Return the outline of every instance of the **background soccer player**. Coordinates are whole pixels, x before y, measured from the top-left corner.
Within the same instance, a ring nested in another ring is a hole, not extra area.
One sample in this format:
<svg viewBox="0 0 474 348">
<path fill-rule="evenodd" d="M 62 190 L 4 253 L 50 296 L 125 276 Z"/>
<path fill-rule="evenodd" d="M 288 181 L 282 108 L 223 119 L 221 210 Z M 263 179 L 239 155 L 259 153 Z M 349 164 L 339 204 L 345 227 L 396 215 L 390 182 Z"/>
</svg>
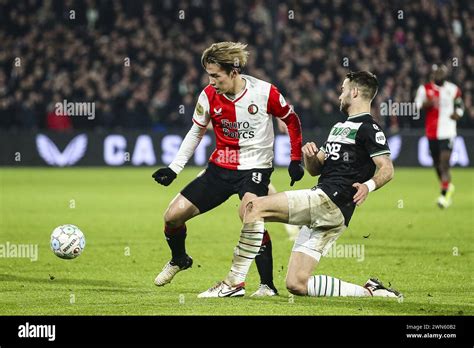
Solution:
<svg viewBox="0 0 474 348">
<path fill-rule="evenodd" d="M 450 165 L 450 158 L 453 147 L 453 143 L 456 136 L 456 122 L 464 115 L 464 107 L 461 95 L 461 89 L 451 82 L 446 81 L 447 75 L 447 67 L 444 65 L 435 65 L 432 66 L 432 79 L 430 82 L 420 86 L 417 91 L 415 101 L 418 108 L 425 110 L 425 129 L 429 144 L 430 152 L 433 159 L 433 165 L 435 169 L 441 185 L 441 194 L 438 198 L 437 203 L 440 208 L 448 208 L 452 203 L 452 196 L 454 192 L 454 186 L 451 182 Z"/>
<path fill-rule="evenodd" d="M 228 293 L 238 294 L 243 285 L 252 260 L 252 253 L 259 248 L 258 237 L 263 235 L 265 221 L 283 222 L 303 226 L 293 248 L 289 263 L 286 284 L 288 290 L 295 295 L 324 296 L 368 296 L 397 297 L 401 295 L 396 291 L 385 287 L 376 279 L 369 279 L 364 286 L 349 283 L 330 276 L 312 274 L 322 255 L 326 254 L 336 240 L 347 227 L 356 206 L 364 202 L 369 193 L 385 185 L 393 176 L 394 171 L 386 138 L 383 132 L 370 114 L 370 105 L 378 90 L 378 82 L 374 74 L 366 71 L 348 73 L 343 81 L 340 99 L 340 110 L 348 117 L 346 121 L 337 123 L 331 130 L 328 138 L 322 148 L 318 149 L 315 143 L 307 143 L 303 148 L 305 167 L 312 176 L 320 175 L 318 185 L 312 189 L 288 191 L 270 196 L 258 198 L 247 204 L 239 247 L 235 249 L 231 270 L 226 279 L 198 296 L 202 298 L 213 297 L 221 297 Z M 246 245 L 245 249 L 240 248 L 240 244 Z"/>
<path fill-rule="evenodd" d="M 203 67 L 209 75 L 210 84 L 201 92 L 193 116 L 193 126 L 186 136 L 174 160 L 168 167 L 157 170 L 152 176 L 158 183 L 167 186 L 176 178 L 194 152 L 206 130 L 208 123 L 211 121 L 216 138 L 216 148 L 210 157 L 208 166 L 205 172 L 190 183 L 173 199 L 165 213 L 165 236 L 172 253 L 172 258 L 154 280 L 157 286 L 162 286 L 170 282 L 177 272 L 191 267 L 193 260 L 185 251 L 186 226 L 185 222 L 195 216 L 206 212 L 218 206 L 234 194 L 238 194 L 242 201 L 239 212 L 242 219 L 245 205 L 251 200 L 268 194 L 268 187 L 273 169 L 273 144 L 274 138 L 272 117 L 277 117 L 287 125 L 291 144 L 291 161 L 288 169 L 291 179 L 291 185 L 303 177 L 305 171 L 301 165 L 301 150 L 302 138 L 299 118 L 274 85 L 249 76 L 241 74 L 241 69 L 246 65 L 249 52 L 244 44 L 231 42 L 220 42 L 212 45 L 204 51 L 201 61 Z M 262 285 L 256 295 L 276 295 L 272 274 L 272 253 L 269 232 L 264 231 L 258 241 L 259 247 L 253 255 L 252 259 L 258 254 L 257 263 Z"/>
</svg>

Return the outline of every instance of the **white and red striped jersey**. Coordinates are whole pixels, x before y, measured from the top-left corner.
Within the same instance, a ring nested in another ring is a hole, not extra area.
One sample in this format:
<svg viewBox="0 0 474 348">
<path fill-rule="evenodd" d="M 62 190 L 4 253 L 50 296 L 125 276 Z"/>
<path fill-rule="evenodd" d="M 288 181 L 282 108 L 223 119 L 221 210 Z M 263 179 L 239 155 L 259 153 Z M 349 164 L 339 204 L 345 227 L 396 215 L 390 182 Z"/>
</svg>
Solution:
<svg viewBox="0 0 474 348">
<path fill-rule="evenodd" d="M 247 75 L 241 75 L 246 82 L 245 88 L 233 99 L 229 99 L 226 95 L 216 93 L 215 89 L 210 84 L 201 92 L 193 116 L 193 122 L 200 127 L 206 127 L 211 121 L 216 138 L 216 148 L 210 157 L 209 161 L 221 167 L 234 170 L 244 170 L 256 168 L 271 168 L 274 156 L 273 151 L 274 136 L 272 116 L 282 119 L 288 126 L 291 143 L 291 160 L 301 160 L 301 128 L 299 120 L 292 108 L 285 100 L 276 87 L 269 83 Z"/>
<path fill-rule="evenodd" d="M 437 140 L 450 139 L 456 137 L 456 121 L 449 117 L 454 113 L 454 100 L 461 96 L 461 89 L 454 84 L 446 80 L 441 87 L 432 82 L 420 86 L 417 91 L 415 101 L 416 104 L 419 110 L 425 101 L 430 100 L 434 100 L 434 105 L 426 109 L 425 129 L 427 138 L 431 140 Z"/>
</svg>

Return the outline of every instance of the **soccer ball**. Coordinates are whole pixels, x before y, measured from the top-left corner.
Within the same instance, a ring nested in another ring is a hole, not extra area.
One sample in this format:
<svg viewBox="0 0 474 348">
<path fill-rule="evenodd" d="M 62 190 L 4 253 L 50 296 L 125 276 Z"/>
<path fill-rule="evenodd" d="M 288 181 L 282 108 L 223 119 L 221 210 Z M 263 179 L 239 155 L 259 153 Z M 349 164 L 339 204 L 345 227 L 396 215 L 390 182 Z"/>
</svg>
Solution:
<svg viewBox="0 0 474 348">
<path fill-rule="evenodd" d="M 51 248 L 55 255 L 63 259 L 73 259 L 79 256 L 83 251 L 85 247 L 85 238 L 83 233 L 76 225 L 67 224 L 55 228 L 51 235 Z"/>
</svg>

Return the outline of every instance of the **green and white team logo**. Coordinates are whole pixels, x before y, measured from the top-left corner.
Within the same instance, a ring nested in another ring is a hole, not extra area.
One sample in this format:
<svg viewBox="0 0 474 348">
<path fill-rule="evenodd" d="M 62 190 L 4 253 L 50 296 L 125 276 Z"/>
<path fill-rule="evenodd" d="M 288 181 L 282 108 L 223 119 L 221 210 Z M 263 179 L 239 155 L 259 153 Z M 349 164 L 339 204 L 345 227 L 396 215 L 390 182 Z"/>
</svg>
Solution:
<svg viewBox="0 0 474 348">
<path fill-rule="evenodd" d="M 342 123 L 338 123 L 332 128 L 328 138 L 328 142 L 336 142 L 346 144 L 355 144 L 356 135 L 362 123 L 356 123 L 348 121 Z"/>
</svg>

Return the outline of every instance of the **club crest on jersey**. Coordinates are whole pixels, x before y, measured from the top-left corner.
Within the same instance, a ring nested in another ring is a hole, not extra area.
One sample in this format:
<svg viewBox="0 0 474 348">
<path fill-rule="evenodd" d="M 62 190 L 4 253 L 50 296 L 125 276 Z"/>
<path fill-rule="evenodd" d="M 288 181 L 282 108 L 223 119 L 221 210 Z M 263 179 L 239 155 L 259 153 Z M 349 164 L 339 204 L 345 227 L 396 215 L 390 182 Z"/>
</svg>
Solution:
<svg viewBox="0 0 474 348">
<path fill-rule="evenodd" d="M 258 112 L 258 108 L 256 104 L 252 104 L 248 106 L 248 112 L 253 115 L 254 115 Z"/>
<path fill-rule="evenodd" d="M 342 136 L 346 137 L 350 134 L 351 130 L 351 128 L 347 127 L 348 128 L 344 128 L 341 134 Z"/>
<path fill-rule="evenodd" d="M 214 111 L 215 115 L 222 115 L 222 107 L 220 108 L 214 108 Z"/>
</svg>

